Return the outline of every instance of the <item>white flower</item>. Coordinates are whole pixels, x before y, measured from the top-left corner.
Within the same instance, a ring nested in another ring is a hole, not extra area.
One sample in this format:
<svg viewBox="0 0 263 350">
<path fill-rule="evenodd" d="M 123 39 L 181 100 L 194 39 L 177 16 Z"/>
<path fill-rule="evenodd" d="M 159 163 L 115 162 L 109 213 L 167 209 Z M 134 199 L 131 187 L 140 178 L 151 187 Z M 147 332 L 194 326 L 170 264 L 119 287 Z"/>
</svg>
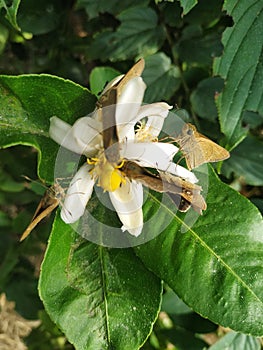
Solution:
<svg viewBox="0 0 263 350">
<path fill-rule="evenodd" d="M 122 230 L 127 230 L 130 234 L 137 236 L 141 233 L 143 222 L 142 206 L 143 202 L 143 189 L 141 184 L 136 181 L 130 180 L 120 170 L 121 164 L 126 160 L 131 160 L 144 167 L 149 167 L 164 171 L 181 177 L 193 183 L 197 182 L 195 175 L 186 169 L 171 162 L 178 148 L 172 144 L 157 142 L 157 138 L 162 128 L 165 119 L 171 107 L 165 103 L 156 103 L 142 106 L 143 95 L 146 87 L 141 77 L 136 77 L 129 80 L 125 85 L 117 99 L 115 119 L 119 140 L 120 163 L 112 164 L 106 159 L 103 147 L 102 126 L 100 109 L 96 109 L 91 116 L 78 119 L 72 126 L 56 117 L 52 117 L 49 132 L 51 138 L 64 147 L 78 154 L 84 154 L 87 158 L 87 162 L 77 172 L 73 178 L 66 195 L 61 212 L 61 217 L 65 223 L 74 223 L 84 214 L 85 208 L 92 194 L 93 188 L 96 183 L 108 192 L 112 203 L 123 225 Z M 141 125 L 136 133 L 135 126 Z M 146 120 L 146 125 L 139 124 Z M 111 87 L 113 83 L 110 83 L 106 88 Z"/>
</svg>

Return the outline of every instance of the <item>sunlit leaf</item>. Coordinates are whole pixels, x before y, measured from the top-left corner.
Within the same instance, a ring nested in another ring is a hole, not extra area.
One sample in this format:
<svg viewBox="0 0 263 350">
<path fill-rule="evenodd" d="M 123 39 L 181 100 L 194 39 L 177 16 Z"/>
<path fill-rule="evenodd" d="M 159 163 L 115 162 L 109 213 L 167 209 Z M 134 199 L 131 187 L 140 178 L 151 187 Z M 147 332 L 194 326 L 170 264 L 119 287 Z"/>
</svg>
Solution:
<svg viewBox="0 0 263 350">
<path fill-rule="evenodd" d="M 34 146 L 38 151 L 40 159 L 39 168 L 40 176 L 47 181 L 53 182 L 54 175 L 53 171 L 58 147 L 49 137 L 49 119 L 54 115 L 63 119 L 71 123 L 79 117 L 86 115 L 95 108 L 95 98 L 85 89 L 74 83 L 53 76 L 45 75 L 26 75 L 17 77 L 7 76 L 0 76 L 0 107 L 1 111 L 0 128 L 0 147 L 4 148 L 18 144 Z"/>
<path fill-rule="evenodd" d="M 148 336 L 159 311 L 162 288 L 160 280 L 148 270 L 144 266 L 131 249 L 110 249 L 99 246 L 82 239 L 72 231 L 71 227 L 65 224 L 58 218 L 55 222 L 42 268 L 39 289 L 41 297 L 50 316 L 65 333 L 70 342 L 79 350 L 108 349 L 112 347 L 117 350 L 132 350 L 139 349 Z"/>
<path fill-rule="evenodd" d="M 240 332 L 249 333 L 260 337 L 263 333 L 263 328 L 261 320 L 263 316 L 263 295 L 262 291 L 263 269 L 263 251 L 262 218 L 257 209 L 245 198 L 218 180 L 210 169 L 209 174 L 209 189 L 207 199 L 207 209 L 192 226 L 188 227 L 183 215 L 177 214 L 169 225 L 159 236 L 147 243 L 136 247 L 136 252 L 147 267 L 161 278 L 196 312 L 216 323 L 233 329 Z M 168 223 L 172 216 L 168 209 L 163 215 L 158 214 L 158 226 L 165 219 Z M 150 202 L 145 206 L 145 211 L 150 210 Z"/>
</svg>

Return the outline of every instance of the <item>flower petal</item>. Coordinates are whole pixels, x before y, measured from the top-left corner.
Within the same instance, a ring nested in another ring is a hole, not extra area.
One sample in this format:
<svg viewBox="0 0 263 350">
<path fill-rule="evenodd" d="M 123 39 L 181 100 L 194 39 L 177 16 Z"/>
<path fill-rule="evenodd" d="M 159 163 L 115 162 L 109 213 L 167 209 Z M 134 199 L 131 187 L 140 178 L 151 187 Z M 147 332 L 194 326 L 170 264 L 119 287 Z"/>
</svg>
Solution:
<svg viewBox="0 0 263 350">
<path fill-rule="evenodd" d="M 137 117 L 141 119 L 138 120 L 140 120 L 146 117 L 148 118 L 146 125 L 144 128 L 146 130 L 154 137 L 157 137 L 161 131 L 163 126 L 164 120 L 167 116 L 172 106 L 169 106 L 167 103 L 161 102 L 157 103 L 155 103 L 147 105 L 145 105 L 141 107 Z"/>
<path fill-rule="evenodd" d="M 160 168 L 158 169 L 172 174 L 182 178 L 192 183 L 197 183 L 198 181 L 198 180 L 194 173 L 183 167 L 178 164 L 176 164 L 172 162 L 170 162 L 168 167 L 165 170 L 164 168 L 162 169 Z"/>
<path fill-rule="evenodd" d="M 149 133 L 152 138 L 157 137 L 161 131 L 163 126 L 164 120 L 167 116 L 172 106 L 170 106 L 166 103 L 162 102 L 157 103 L 149 104 L 141 106 L 137 114 L 133 120 L 125 125 L 120 125 L 119 131 L 120 139 L 126 137 L 131 134 L 134 135 L 134 128 L 135 124 L 142 120 L 142 119 L 147 118 L 147 122 L 143 129 L 143 133 Z M 140 131 L 137 132 L 138 137 L 140 137 Z"/>
<path fill-rule="evenodd" d="M 55 116 L 54 116 L 50 118 L 50 125 L 49 134 L 52 139 L 59 144 L 61 144 L 63 141 L 65 137 L 70 130 L 72 126 L 59 118 Z"/>
<path fill-rule="evenodd" d="M 173 144 L 156 142 L 142 142 L 138 143 L 130 141 L 126 142 L 128 143 L 123 144 L 120 150 L 122 158 L 130 160 L 134 160 L 141 165 L 144 166 L 156 168 L 162 167 L 163 168 L 168 167 L 169 163 L 173 158 L 178 151 L 178 147 L 174 146 Z"/>
<path fill-rule="evenodd" d="M 127 230 L 131 234 L 137 237 L 141 233 L 143 226 L 143 215 L 142 211 L 143 197 L 143 189 L 142 185 L 134 181 L 130 182 L 128 181 L 124 184 L 114 192 L 109 192 L 110 197 L 113 205 L 123 225 L 122 229 L 123 231 Z"/>
<path fill-rule="evenodd" d="M 181 166 L 172 162 L 172 159 L 179 149 L 175 146 L 173 144 L 156 142 L 148 143 L 135 143 L 130 141 L 123 145 L 121 149 L 120 149 L 122 157 L 128 160 L 133 160 L 138 164 L 143 167 L 150 167 L 162 171 L 173 174 L 193 183 L 199 182 L 198 180 L 192 172 Z"/>
<path fill-rule="evenodd" d="M 84 164 L 78 171 L 72 179 L 64 201 L 62 206 L 61 215 L 62 220 L 66 223 L 73 223 L 76 221 L 84 214 L 85 208 L 91 196 L 93 189 L 94 181 L 91 177 L 89 171 L 91 167 L 87 164 Z"/>
<path fill-rule="evenodd" d="M 127 132 L 122 130 L 127 124 L 131 123 L 136 124 L 133 121 L 136 117 L 141 105 L 146 87 L 144 82 L 141 77 L 134 77 L 126 83 L 122 90 L 120 95 L 117 99 L 116 114 L 116 123 L 120 140 L 125 137 L 127 138 L 128 136 Z"/>
<path fill-rule="evenodd" d="M 60 119 L 56 117 L 52 117 L 50 120 L 50 128 L 49 133 L 51 138 L 64 147 L 76 153 L 80 154 L 84 154 L 88 157 L 93 156 L 101 144 L 102 140 L 101 133 L 101 123 L 98 121 L 90 117 L 84 117 L 77 120 L 72 127 Z"/>
<path fill-rule="evenodd" d="M 102 124 L 97 120 L 93 118 L 89 117 L 84 117 L 77 120 L 74 124 L 71 132 L 72 136 L 76 143 L 82 151 L 81 153 L 89 157 L 95 154 L 93 152 L 97 152 L 100 147 L 102 147 L 102 137 L 101 133 L 102 129 Z"/>
</svg>

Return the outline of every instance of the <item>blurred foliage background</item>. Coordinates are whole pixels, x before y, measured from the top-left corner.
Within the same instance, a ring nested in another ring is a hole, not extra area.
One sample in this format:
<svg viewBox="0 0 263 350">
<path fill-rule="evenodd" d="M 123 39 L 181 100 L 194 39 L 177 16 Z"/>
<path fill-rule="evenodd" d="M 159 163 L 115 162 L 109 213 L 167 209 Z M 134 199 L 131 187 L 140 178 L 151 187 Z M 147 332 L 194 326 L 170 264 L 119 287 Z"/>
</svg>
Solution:
<svg viewBox="0 0 263 350">
<path fill-rule="evenodd" d="M 98 81 L 102 71 L 109 81 L 117 72 L 126 72 L 138 57 L 145 57 L 146 67 L 143 77 L 147 85 L 145 102 L 163 100 L 180 109 L 184 119 L 195 123 L 200 131 L 216 141 L 221 137 L 215 101 L 214 97 L 222 91 L 224 84 L 223 78 L 213 76 L 213 59 L 223 54 L 222 34 L 226 28 L 233 26 L 233 20 L 222 8 L 224 2 L 220 0 L 200 1 L 191 9 L 182 1 L 125 0 L 121 2 L 113 0 L 38 0 L 5 1 L 0 0 L 0 74 L 11 75 L 48 73 L 68 79 L 89 88 L 96 94 L 101 90 Z M 17 332 L 16 342 L 11 342 L 12 335 L 2 336 L 4 326 L 16 321 L 4 313 L 6 302 L 3 296 L 0 313 L 0 350 L 13 349 L 25 335 L 23 348 L 43 350 L 73 349 L 45 312 L 38 296 L 37 285 L 40 267 L 52 222 L 52 218 L 41 224 L 25 242 L 19 244 L 19 237 L 29 222 L 36 207 L 45 190 L 44 184 L 39 181 L 30 181 L 21 175 L 37 180 L 37 151 L 25 146 L 16 146 L 0 151 L 0 228 L 1 232 L 0 255 L 0 292 L 6 294 L 8 300 L 15 302 L 15 309 L 24 319 L 19 321 L 26 323 L 25 319 L 40 320 L 41 324 L 29 324 L 33 331 L 29 335 Z M 192 312 L 166 287 L 162 311 L 152 334 L 142 349 L 204 349 L 215 343 L 226 330 L 222 329 Z M 231 159 L 224 164 L 221 175 L 222 179 L 251 200 L 263 212 L 262 186 L 263 182 L 263 116 L 253 112 L 246 112 L 243 117 L 243 125 L 249 131 L 245 139 L 234 150 Z M 249 349 L 260 349 L 260 342 L 254 338 Z M 244 340 L 238 338 L 237 345 Z"/>
</svg>

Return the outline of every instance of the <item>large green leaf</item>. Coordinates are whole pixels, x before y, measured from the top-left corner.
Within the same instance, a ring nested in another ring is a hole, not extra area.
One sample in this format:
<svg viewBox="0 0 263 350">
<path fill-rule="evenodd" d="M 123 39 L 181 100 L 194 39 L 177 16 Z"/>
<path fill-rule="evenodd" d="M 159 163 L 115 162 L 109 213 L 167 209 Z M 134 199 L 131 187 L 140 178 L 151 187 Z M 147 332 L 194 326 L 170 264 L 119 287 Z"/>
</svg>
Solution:
<svg viewBox="0 0 263 350">
<path fill-rule="evenodd" d="M 220 181 L 213 172 L 209 167 L 209 190 L 207 198 L 208 209 L 198 219 L 191 228 L 181 213 L 173 217 L 171 207 L 166 209 L 166 215 L 158 215 L 160 225 L 162 220 L 172 221 L 169 225 L 158 237 L 143 245 L 136 247 L 136 252 L 146 266 L 161 278 L 195 311 L 214 322 L 241 332 L 249 333 L 257 336 L 263 334 L 263 292 L 262 288 L 263 274 L 263 222 L 260 213 L 249 201 Z M 152 205 L 149 200 L 145 206 L 145 213 L 152 211 Z M 152 231 L 157 228 L 152 224 Z"/>
<path fill-rule="evenodd" d="M 53 230 L 42 266 L 39 288 L 40 294 L 46 308 L 51 317 L 64 332 L 69 340 L 79 350 L 100 350 L 104 349 L 129 350 L 139 349 L 151 331 L 159 310 L 162 290 L 162 284 L 156 276 L 147 270 L 131 249 L 110 249 L 99 246 L 82 239 L 72 231 L 71 227 L 63 223 L 58 217 L 54 225 Z"/>
<path fill-rule="evenodd" d="M 88 49 L 87 55 L 92 58 L 98 58 L 103 61 L 110 60 L 114 61 L 134 58 L 138 55 L 145 56 L 153 54 L 160 48 L 165 38 L 164 27 L 158 24 L 158 17 L 156 13 L 153 9 L 144 7 L 135 7 L 122 12 L 116 17 L 121 23 L 115 32 L 111 30 L 104 31 L 94 37 L 94 40 Z"/>
<path fill-rule="evenodd" d="M 263 113 L 262 83 L 263 79 L 262 52 L 263 22 L 263 2 L 260 0 L 232 0 L 225 2 L 225 9 L 229 15 L 233 17 L 234 23 L 233 27 L 226 29 L 223 36 L 224 51 L 223 56 L 215 60 L 214 73 L 221 76 L 225 79 L 225 87 L 222 93 L 218 99 L 218 106 L 220 115 L 222 132 L 226 135 L 228 148 L 232 148 L 243 139 L 246 133 L 241 124 L 243 111 L 245 110 Z"/>
<path fill-rule="evenodd" d="M 0 147 L 8 147 L 19 144 L 34 146 L 39 152 L 39 171 L 40 177 L 51 183 L 54 176 L 53 172 L 58 146 L 50 139 L 48 134 L 50 117 L 55 115 L 71 123 L 79 117 L 87 114 L 94 109 L 95 103 L 95 98 L 85 89 L 78 85 L 60 78 L 48 75 L 26 75 L 18 77 L 4 76 L 0 76 L 0 107 L 1 111 L 0 128 Z"/>
</svg>

